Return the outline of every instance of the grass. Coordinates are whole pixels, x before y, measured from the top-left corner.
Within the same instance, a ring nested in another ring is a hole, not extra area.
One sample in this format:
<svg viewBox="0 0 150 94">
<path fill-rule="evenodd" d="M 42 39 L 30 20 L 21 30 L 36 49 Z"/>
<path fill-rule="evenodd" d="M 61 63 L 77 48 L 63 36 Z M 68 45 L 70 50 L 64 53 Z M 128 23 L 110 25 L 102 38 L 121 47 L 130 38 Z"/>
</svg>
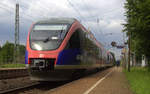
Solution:
<svg viewBox="0 0 150 94">
<path fill-rule="evenodd" d="M 131 72 L 127 72 L 127 70 L 124 70 L 124 72 L 128 80 L 132 91 L 136 94 L 150 94 L 150 71 L 149 73 L 147 68 L 133 67 L 135 68 L 131 68 Z"/>
<path fill-rule="evenodd" d="M 0 65 L 0 68 L 18 68 L 25 67 L 25 64 L 2 64 L 4 65 Z"/>
</svg>

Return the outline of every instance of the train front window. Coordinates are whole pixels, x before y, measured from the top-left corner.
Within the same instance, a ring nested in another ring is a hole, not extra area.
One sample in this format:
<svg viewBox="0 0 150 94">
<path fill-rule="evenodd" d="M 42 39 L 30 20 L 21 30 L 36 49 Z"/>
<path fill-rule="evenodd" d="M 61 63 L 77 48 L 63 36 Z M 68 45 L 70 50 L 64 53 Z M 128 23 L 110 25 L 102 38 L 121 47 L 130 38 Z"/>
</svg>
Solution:
<svg viewBox="0 0 150 94">
<path fill-rule="evenodd" d="M 62 42 L 66 34 L 67 30 L 67 25 L 35 25 L 32 30 L 30 34 L 30 44 L 32 49 L 35 50 L 54 50 L 58 48 Z"/>
</svg>

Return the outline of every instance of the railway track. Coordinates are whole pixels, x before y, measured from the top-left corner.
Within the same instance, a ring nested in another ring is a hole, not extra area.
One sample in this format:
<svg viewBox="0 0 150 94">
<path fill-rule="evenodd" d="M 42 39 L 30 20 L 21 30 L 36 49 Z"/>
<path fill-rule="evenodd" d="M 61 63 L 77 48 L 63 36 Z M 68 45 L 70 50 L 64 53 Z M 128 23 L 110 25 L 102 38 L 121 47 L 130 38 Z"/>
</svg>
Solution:
<svg viewBox="0 0 150 94">
<path fill-rule="evenodd" d="M 29 85 L 24 86 L 16 88 L 3 91 L 0 92 L 0 94 L 21 94 L 19 93 L 24 94 L 30 94 L 28 93 L 32 94 L 36 94 L 35 91 L 39 91 L 37 92 L 42 94 L 42 92 L 52 90 L 50 89 L 56 88 L 67 83 L 69 83 L 69 81 L 64 81 L 62 82 L 55 82 L 41 83 L 39 82 L 33 83 Z"/>
<path fill-rule="evenodd" d="M 41 84 L 38 82 L 36 82 L 29 85 L 26 85 L 24 86 L 11 89 L 2 91 L 0 91 L 0 94 L 5 94 L 17 92 L 17 91 L 27 89 L 35 86 Z"/>
<path fill-rule="evenodd" d="M 21 94 L 19 93 L 24 94 L 30 94 L 28 93 L 33 94 L 38 94 L 36 92 L 40 93 L 41 94 L 44 92 L 51 90 L 55 88 L 62 87 L 60 86 L 64 85 L 68 83 L 70 83 L 75 80 L 72 80 L 73 81 L 69 81 L 57 82 L 49 82 L 45 83 L 35 82 L 27 84 L 23 86 L 21 86 L 14 88 L 11 89 L 11 88 L 7 90 L 0 91 L 0 94 Z M 97 73 L 97 71 L 92 71 L 94 72 L 89 71 L 91 72 L 87 72 L 84 76 L 81 77 L 85 77 L 90 75 L 93 74 Z M 99 72 L 103 70 L 106 70 L 104 69 L 100 70 Z M 76 80 L 78 79 L 74 79 Z"/>
<path fill-rule="evenodd" d="M 28 76 L 28 72 L 26 68 L 0 68 L 0 80 L 5 79 L 9 79 L 13 78 L 20 77 Z"/>
</svg>

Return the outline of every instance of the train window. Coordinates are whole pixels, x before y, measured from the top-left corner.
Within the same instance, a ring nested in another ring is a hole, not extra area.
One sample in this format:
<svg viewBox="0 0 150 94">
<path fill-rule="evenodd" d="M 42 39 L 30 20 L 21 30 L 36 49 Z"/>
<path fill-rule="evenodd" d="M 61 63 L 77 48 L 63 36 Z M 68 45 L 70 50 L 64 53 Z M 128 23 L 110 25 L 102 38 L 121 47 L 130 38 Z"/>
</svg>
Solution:
<svg viewBox="0 0 150 94">
<path fill-rule="evenodd" d="M 107 55 L 107 59 L 109 62 L 109 55 Z"/>
<path fill-rule="evenodd" d="M 80 48 L 84 49 L 85 42 L 85 38 L 84 31 L 81 29 L 79 29 L 80 42 Z"/>
<path fill-rule="evenodd" d="M 34 25 L 30 34 L 30 45 L 33 50 L 42 50 L 40 51 L 46 50 L 44 51 L 49 50 L 54 50 L 58 48 L 62 42 L 65 37 L 66 33 L 67 33 L 68 25 L 60 25 L 62 24 L 55 25 L 47 24 L 49 25 L 45 24 L 39 24 L 41 25 L 36 24 L 38 25 Z"/>
<path fill-rule="evenodd" d="M 68 48 L 80 48 L 80 38 L 79 31 L 75 31 L 71 37 L 69 41 L 69 45 L 70 47 Z"/>
<path fill-rule="evenodd" d="M 102 51 L 100 47 L 99 50 L 99 58 L 102 58 Z"/>
</svg>

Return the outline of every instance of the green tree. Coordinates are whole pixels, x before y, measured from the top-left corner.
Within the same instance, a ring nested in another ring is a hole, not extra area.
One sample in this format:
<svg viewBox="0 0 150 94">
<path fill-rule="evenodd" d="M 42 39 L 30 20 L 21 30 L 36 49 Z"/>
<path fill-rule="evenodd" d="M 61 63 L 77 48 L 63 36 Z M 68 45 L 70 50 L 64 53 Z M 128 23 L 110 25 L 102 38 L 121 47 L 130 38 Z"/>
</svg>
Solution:
<svg viewBox="0 0 150 94">
<path fill-rule="evenodd" d="M 126 20 L 126 24 L 124 24 L 124 28 L 125 27 L 123 31 L 126 31 L 128 36 L 129 32 L 131 35 L 131 48 L 132 52 L 135 52 L 138 59 L 140 59 L 141 55 L 143 54 L 147 56 L 149 60 L 150 58 L 150 52 L 149 54 L 150 50 L 150 0 L 126 0 L 126 1 L 125 5 L 126 13 L 125 15 L 127 19 Z"/>
<path fill-rule="evenodd" d="M 14 54 L 14 44 L 7 41 L 1 48 L 0 53 L 0 63 L 4 63 L 4 64 L 8 63 L 12 63 L 13 62 Z M 17 57 L 21 60 L 18 62 L 23 63 L 24 63 L 25 47 L 24 45 L 19 45 L 19 57 Z"/>
<path fill-rule="evenodd" d="M 1 45 L 0 47 L 0 52 L 1 50 Z"/>
<path fill-rule="evenodd" d="M 12 62 L 13 60 L 13 53 L 14 45 L 11 43 L 10 43 L 7 41 L 1 49 L 1 50 L 0 54 L 1 62 L 6 63 Z"/>
<path fill-rule="evenodd" d="M 25 59 L 25 49 L 26 49 L 24 45 L 19 45 L 19 54 L 20 54 L 19 58 L 20 58 L 19 62 L 24 64 L 24 59 L 25 61 L 24 57 Z"/>
</svg>

